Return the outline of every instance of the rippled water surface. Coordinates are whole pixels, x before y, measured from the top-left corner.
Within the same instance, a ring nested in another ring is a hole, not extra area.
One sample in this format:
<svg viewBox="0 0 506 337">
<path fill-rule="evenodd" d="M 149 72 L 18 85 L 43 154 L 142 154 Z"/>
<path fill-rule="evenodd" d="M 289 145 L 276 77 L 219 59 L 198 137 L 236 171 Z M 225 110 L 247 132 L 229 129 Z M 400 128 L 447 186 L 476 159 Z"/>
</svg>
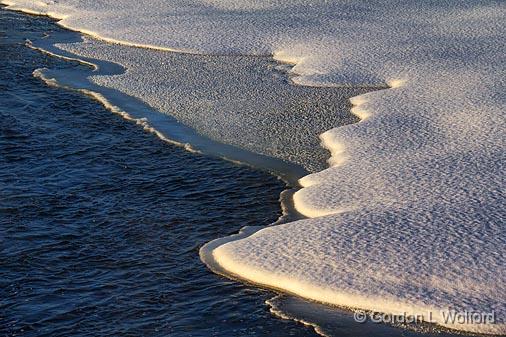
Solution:
<svg viewBox="0 0 506 337">
<path fill-rule="evenodd" d="M 223 161 L 189 153 L 170 145 L 104 109 L 101 105 L 80 94 L 46 86 L 32 75 L 33 70 L 40 67 L 63 68 L 78 65 L 50 58 L 24 46 L 25 39 L 39 38 L 47 32 L 60 29 L 49 20 L 0 10 L 0 335 L 49 336 L 149 335 L 158 336 L 309 336 L 315 333 L 303 325 L 273 317 L 264 302 L 272 293 L 239 284 L 213 274 L 199 261 L 198 248 L 207 241 L 236 232 L 242 226 L 272 223 L 280 213 L 278 197 L 284 183 L 269 175 Z"/>
</svg>

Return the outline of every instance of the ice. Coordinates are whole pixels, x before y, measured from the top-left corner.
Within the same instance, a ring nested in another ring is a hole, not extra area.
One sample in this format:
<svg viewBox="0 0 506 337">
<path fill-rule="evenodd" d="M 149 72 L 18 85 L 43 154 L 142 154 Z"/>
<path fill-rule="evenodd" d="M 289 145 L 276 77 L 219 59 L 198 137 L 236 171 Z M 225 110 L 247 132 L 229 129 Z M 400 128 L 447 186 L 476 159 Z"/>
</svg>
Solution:
<svg viewBox="0 0 506 337">
<path fill-rule="evenodd" d="M 24 8 L 63 19 L 60 24 L 106 40 L 142 46 L 204 54 L 271 55 L 277 60 L 292 63 L 291 75 L 294 83 L 307 86 L 347 87 L 361 85 L 382 87 L 386 82 L 391 88 L 360 95 L 352 99 L 354 113 L 363 119 L 360 123 L 328 130 L 320 137 L 331 153 L 330 167 L 302 178 L 300 182 L 303 188 L 294 195 L 295 208 L 309 218 L 263 229 L 248 237 L 222 244 L 212 250 L 212 256 L 220 268 L 241 278 L 326 303 L 389 313 L 412 312 L 419 314 L 434 313 L 433 319 L 440 325 L 470 332 L 506 334 L 506 269 L 503 256 L 506 250 L 506 240 L 503 165 L 505 158 L 504 130 L 506 5 L 500 1 L 298 1 L 126 1 L 4 1 L 15 9 Z M 440 311 L 495 312 L 496 324 L 455 323 L 445 322 Z"/>
<path fill-rule="evenodd" d="M 278 158 L 300 165 L 310 172 L 319 171 L 327 167 L 328 152 L 319 146 L 320 142 L 318 135 L 328 129 L 358 121 L 349 111 L 349 97 L 372 90 L 369 88 L 318 88 L 295 86 L 288 81 L 284 73 L 275 69 L 280 65 L 267 57 L 192 55 L 107 44 L 87 38 L 81 43 L 57 45 L 60 49 L 85 57 L 95 58 L 123 64 L 127 70 L 122 74 L 114 76 L 92 76 L 90 80 L 102 86 L 116 89 L 143 100 L 159 111 L 175 117 L 181 122 L 214 140 L 229 144 L 260 154 Z"/>
</svg>

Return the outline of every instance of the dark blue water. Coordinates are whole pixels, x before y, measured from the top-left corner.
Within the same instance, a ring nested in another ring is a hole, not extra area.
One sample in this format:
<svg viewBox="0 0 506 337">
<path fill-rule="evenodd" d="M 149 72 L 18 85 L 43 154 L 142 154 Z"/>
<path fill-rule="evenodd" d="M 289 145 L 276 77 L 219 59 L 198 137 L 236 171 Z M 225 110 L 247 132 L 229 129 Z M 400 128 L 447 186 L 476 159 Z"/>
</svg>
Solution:
<svg viewBox="0 0 506 337">
<path fill-rule="evenodd" d="M 189 153 L 170 145 L 104 109 L 101 105 L 80 94 L 46 86 L 31 75 L 34 69 L 43 67 L 54 68 L 74 67 L 78 65 L 51 58 L 25 47 L 24 39 L 35 39 L 59 29 L 51 20 L 0 10 L 0 336 L 99 336 L 114 335 L 141 336 L 312 336 L 314 331 L 302 325 L 273 317 L 264 303 L 273 294 L 228 280 L 211 273 L 198 258 L 199 247 L 208 241 L 236 232 L 242 226 L 272 223 L 280 214 L 278 196 L 284 187 L 283 183 L 270 175 L 223 161 Z"/>
</svg>

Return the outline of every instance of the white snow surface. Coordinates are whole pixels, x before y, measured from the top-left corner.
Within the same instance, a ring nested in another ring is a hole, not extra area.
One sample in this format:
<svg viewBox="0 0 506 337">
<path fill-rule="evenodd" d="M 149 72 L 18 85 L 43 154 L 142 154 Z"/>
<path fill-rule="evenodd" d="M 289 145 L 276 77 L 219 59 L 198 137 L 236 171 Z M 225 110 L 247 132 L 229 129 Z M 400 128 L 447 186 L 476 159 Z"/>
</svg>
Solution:
<svg viewBox="0 0 506 337">
<path fill-rule="evenodd" d="M 127 0 L 107 1 L 77 0 L 43 1 L 3 0 L 14 9 L 23 9 L 60 18 L 62 25 L 112 41 L 198 53 L 272 55 L 277 59 L 294 63 L 295 82 L 302 85 L 323 86 L 380 85 L 387 82 L 392 88 L 353 97 L 353 112 L 363 119 L 360 123 L 329 130 L 320 137 L 332 154 L 329 169 L 301 178 L 302 189 L 294 195 L 295 207 L 310 219 L 266 228 L 244 239 L 227 243 L 213 250 L 214 259 L 225 269 L 245 279 L 327 303 L 390 313 L 435 311 L 434 318 L 440 325 L 472 332 L 506 334 L 506 236 L 503 167 L 505 156 L 504 136 L 506 3 L 502 1 L 255 1 Z M 496 324 L 448 323 L 438 314 L 440 310 L 495 312 Z"/>
</svg>

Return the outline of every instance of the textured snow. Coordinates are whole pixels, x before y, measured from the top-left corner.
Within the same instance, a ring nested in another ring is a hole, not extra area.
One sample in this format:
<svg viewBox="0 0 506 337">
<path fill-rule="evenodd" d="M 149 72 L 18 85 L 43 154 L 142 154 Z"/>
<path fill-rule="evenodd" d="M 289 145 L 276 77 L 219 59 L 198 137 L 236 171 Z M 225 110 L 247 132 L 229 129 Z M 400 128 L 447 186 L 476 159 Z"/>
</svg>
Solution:
<svg viewBox="0 0 506 337">
<path fill-rule="evenodd" d="M 332 154 L 331 167 L 300 179 L 303 188 L 294 195 L 295 207 L 310 219 L 263 229 L 247 238 L 224 244 L 213 251 L 214 258 L 222 268 L 243 278 L 322 302 L 390 313 L 408 311 L 423 314 L 430 310 L 440 325 L 474 332 L 506 334 L 506 269 L 503 256 L 506 249 L 506 239 L 503 165 L 505 158 L 504 130 L 505 28 L 506 5 L 500 1 L 261 1 L 117 1 L 3 1 L 63 19 L 62 24 L 103 38 L 143 46 L 153 46 L 200 53 L 273 55 L 276 59 L 294 63 L 293 81 L 310 86 L 391 85 L 390 89 L 360 95 L 352 99 L 354 113 L 364 119 L 359 123 L 326 131 L 321 138 Z M 446 324 L 437 312 L 450 309 L 477 312 L 495 312 L 496 324 Z"/>
</svg>

